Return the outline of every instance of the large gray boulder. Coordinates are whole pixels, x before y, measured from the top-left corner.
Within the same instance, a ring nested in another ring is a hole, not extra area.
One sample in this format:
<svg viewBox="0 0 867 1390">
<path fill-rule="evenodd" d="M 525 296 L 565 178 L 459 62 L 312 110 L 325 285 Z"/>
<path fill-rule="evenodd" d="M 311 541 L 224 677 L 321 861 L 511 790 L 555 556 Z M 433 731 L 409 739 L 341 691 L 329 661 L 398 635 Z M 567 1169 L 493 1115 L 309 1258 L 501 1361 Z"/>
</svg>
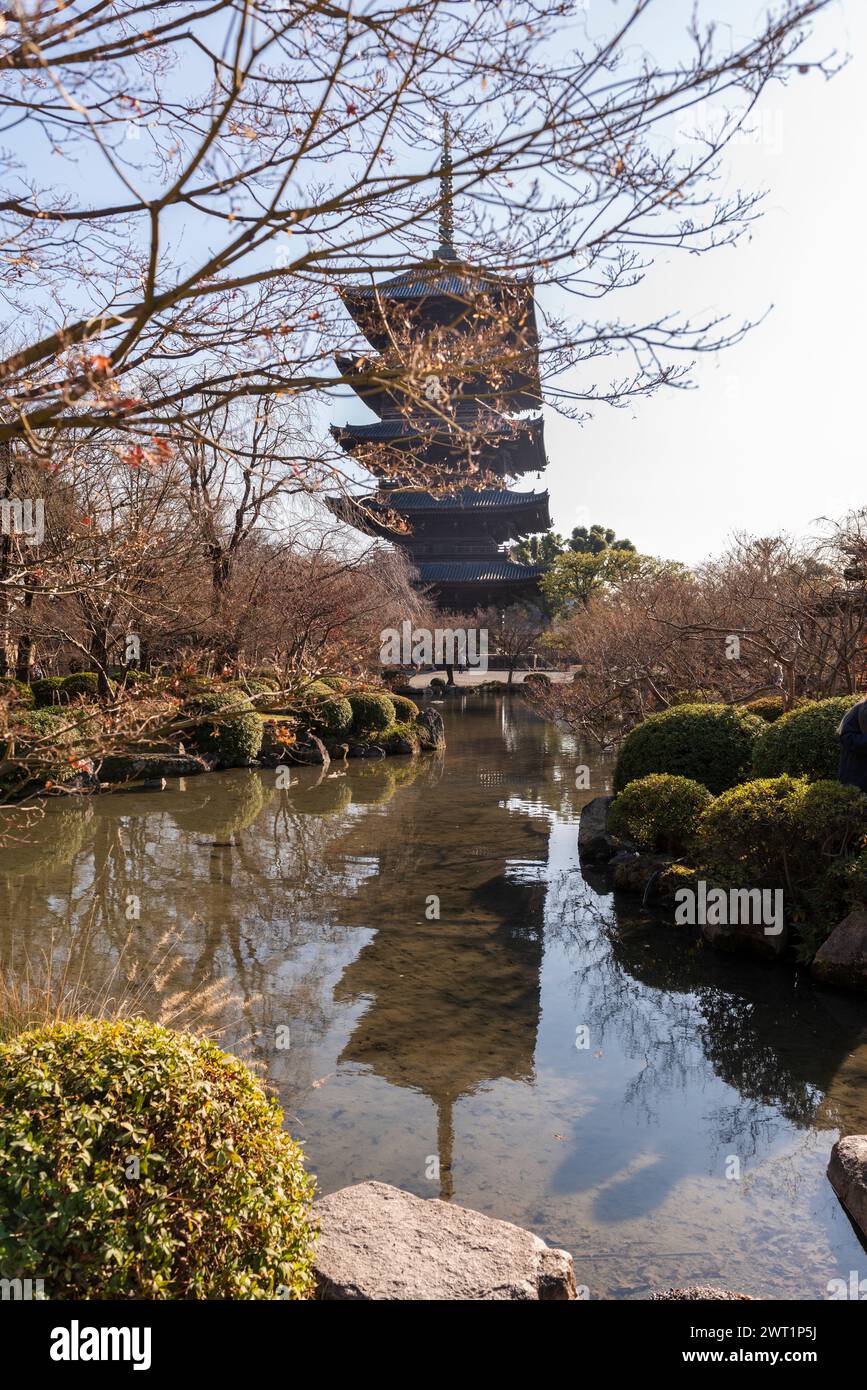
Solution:
<svg viewBox="0 0 867 1390">
<path fill-rule="evenodd" d="M 366 1182 L 337 1191 L 316 1203 L 315 1212 L 321 1229 L 314 1259 L 319 1298 L 335 1300 L 568 1300 L 577 1298 L 572 1258 L 567 1252 L 549 1247 L 540 1238 L 517 1226 L 437 1199 L 423 1199 L 381 1182 Z"/>
<path fill-rule="evenodd" d="M 842 1138 L 834 1144 L 827 1172 L 828 1178 L 837 1196 L 862 1234 L 867 1235 L 867 1136 L 857 1135 Z"/>
<path fill-rule="evenodd" d="M 867 991 L 867 911 L 855 909 L 835 927 L 814 958 L 811 971 L 816 979 L 832 984 Z"/>
<path fill-rule="evenodd" d="M 614 799 L 613 796 L 596 796 L 582 808 L 578 834 L 579 858 L 591 862 L 608 862 L 618 850 L 618 842 L 608 833 L 607 826 L 609 808 Z"/>
</svg>

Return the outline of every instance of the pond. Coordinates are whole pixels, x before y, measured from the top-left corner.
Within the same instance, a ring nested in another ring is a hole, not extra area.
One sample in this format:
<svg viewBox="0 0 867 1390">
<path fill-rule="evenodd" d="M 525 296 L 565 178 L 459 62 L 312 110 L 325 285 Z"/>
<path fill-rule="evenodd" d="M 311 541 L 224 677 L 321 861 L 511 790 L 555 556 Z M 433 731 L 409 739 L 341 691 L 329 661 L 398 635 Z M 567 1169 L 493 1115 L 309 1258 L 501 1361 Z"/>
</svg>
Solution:
<svg viewBox="0 0 867 1390">
<path fill-rule="evenodd" d="M 127 994 L 171 1018 L 186 999 L 222 1042 L 255 1063 L 274 1088 L 323 1191 L 374 1177 L 428 1197 L 438 1195 L 526 1226 L 573 1253 L 578 1280 L 593 1298 L 642 1298 L 655 1286 L 712 1282 L 766 1297 L 823 1299 L 830 1279 L 867 1276 L 867 1257 L 824 1176 L 832 1144 L 840 1132 L 867 1132 L 867 1004 L 785 968 L 736 962 L 699 945 L 693 936 L 612 899 L 604 879 L 582 874 L 576 846 L 580 806 L 606 788 L 611 766 L 529 711 L 520 699 L 474 696 L 443 705 L 448 746 L 445 756 L 295 770 L 290 788 L 278 790 L 275 773 L 237 771 L 171 783 L 168 790 L 52 803 L 34 843 L 4 850 L 0 878 L 0 963 L 13 972 L 46 961 L 86 988 L 112 995 L 131 977 Z M 576 790 L 576 769 L 589 764 L 591 790 Z"/>
</svg>

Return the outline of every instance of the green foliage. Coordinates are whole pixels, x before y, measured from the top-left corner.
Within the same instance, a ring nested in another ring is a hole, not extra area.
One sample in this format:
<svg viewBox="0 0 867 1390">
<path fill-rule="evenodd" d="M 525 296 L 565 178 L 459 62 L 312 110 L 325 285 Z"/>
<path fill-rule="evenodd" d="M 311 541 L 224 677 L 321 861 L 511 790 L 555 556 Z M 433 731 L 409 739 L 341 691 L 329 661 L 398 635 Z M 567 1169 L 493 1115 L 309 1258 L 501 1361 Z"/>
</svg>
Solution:
<svg viewBox="0 0 867 1390">
<path fill-rule="evenodd" d="M 252 698 L 255 707 L 261 709 L 269 706 L 267 697 L 272 695 L 280 688 L 273 679 L 254 676 L 245 676 L 227 683 L 232 688 L 238 689 Z"/>
<path fill-rule="evenodd" d="M 642 572 L 648 562 L 633 550 L 605 548 L 600 553 L 567 551 L 557 557 L 549 571 L 542 577 L 541 586 L 546 602 L 554 614 L 564 614 L 578 603 L 586 603 L 594 591 L 613 587 Z"/>
<path fill-rule="evenodd" d="M 262 1299 L 311 1297 L 311 1181 L 304 1172 L 301 1150 L 282 1130 L 280 1110 L 243 1063 L 204 1039 L 181 1035 L 142 1020 L 115 1022 L 82 1021 L 54 1024 L 21 1035 L 0 1047 L 0 1267 L 7 1279 L 39 1273 L 49 1299 Z"/>
<path fill-rule="evenodd" d="M 348 732 L 352 726 L 353 718 L 353 710 L 348 700 L 337 692 L 331 685 L 323 681 L 316 681 L 306 688 L 303 695 L 303 707 L 315 732 L 321 735 L 335 737 Z"/>
<path fill-rule="evenodd" d="M 857 789 L 830 780 L 813 782 L 784 775 L 776 778 L 752 780 L 723 794 L 701 815 L 696 836 L 698 862 L 714 877 L 732 886 L 783 888 L 786 915 L 797 928 L 800 955 L 809 959 L 845 911 L 857 881 L 857 871 L 850 870 L 851 861 L 858 856 L 867 835 L 867 797 Z"/>
<path fill-rule="evenodd" d="M 0 699 L 5 699 L 11 705 L 19 707 L 34 707 L 34 696 L 30 686 L 10 676 L 2 676 L 0 680 Z"/>
<path fill-rule="evenodd" d="M 754 750 L 753 771 L 756 777 L 774 777 L 784 774 L 807 777 L 812 780 L 834 777 L 839 763 L 840 744 L 836 731 L 841 719 L 856 702 L 855 696 L 847 695 L 804 704 L 786 713 L 767 728 Z"/>
<path fill-rule="evenodd" d="M 784 702 L 781 696 L 766 696 L 757 698 L 747 703 L 742 707 L 748 712 L 757 715 L 768 723 L 772 723 L 781 717 L 784 712 Z"/>
<path fill-rule="evenodd" d="M 693 840 L 699 816 L 711 803 L 712 797 L 707 788 L 690 778 L 665 774 L 653 774 L 629 783 L 610 806 L 608 826 L 612 834 L 632 839 L 644 849 L 681 855 L 687 850 Z"/>
<path fill-rule="evenodd" d="M 95 700 L 99 698 L 99 677 L 97 672 L 77 672 L 62 678 L 62 688 L 61 702 L 65 703 L 80 699 Z M 109 688 L 114 694 L 114 683 L 109 680 Z"/>
<path fill-rule="evenodd" d="M 691 778 L 717 794 L 743 780 L 749 773 L 754 743 L 766 726 L 759 718 L 723 704 L 692 704 L 677 706 L 650 716 L 627 735 L 618 752 L 614 776 L 614 791 L 621 791 L 629 782 L 653 773 L 664 773 Z"/>
<path fill-rule="evenodd" d="M 419 716 L 419 707 L 412 699 L 390 692 L 389 697 L 395 710 L 395 718 L 398 723 L 411 723 Z"/>
<path fill-rule="evenodd" d="M 634 552 L 636 548 L 631 541 L 618 539 L 614 530 L 597 523 L 588 528 L 583 526 L 573 528 L 570 537 L 566 540 L 556 532 L 550 531 L 529 537 L 516 547 L 516 557 L 521 564 L 537 565 L 548 571 L 560 555 L 571 552 L 583 554 L 598 555 L 607 550 L 614 550 Z"/>
<path fill-rule="evenodd" d="M 33 681 L 31 687 L 33 697 L 36 707 L 40 708 L 62 704 L 63 677 L 46 677 Z"/>
<path fill-rule="evenodd" d="M 224 767 L 243 766 L 258 757 L 262 742 L 262 723 L 248 697 L 241 691 L 228 689 L 220 692 L 205 692 L 196 695 L 184 706 L 183 714 L 198 721 L 184 732 L 184 737 L 201 753 L 215 757 Z"/>
<path fill-rule="evenodd" d="M 347 698 L 352 710 L 352 728 L 356 734 L 377 733 L 387 730 L 396 721 L 395 706 L 391 697 L 383 692 L 368 691 L 352 693 Z"/>
</svg>

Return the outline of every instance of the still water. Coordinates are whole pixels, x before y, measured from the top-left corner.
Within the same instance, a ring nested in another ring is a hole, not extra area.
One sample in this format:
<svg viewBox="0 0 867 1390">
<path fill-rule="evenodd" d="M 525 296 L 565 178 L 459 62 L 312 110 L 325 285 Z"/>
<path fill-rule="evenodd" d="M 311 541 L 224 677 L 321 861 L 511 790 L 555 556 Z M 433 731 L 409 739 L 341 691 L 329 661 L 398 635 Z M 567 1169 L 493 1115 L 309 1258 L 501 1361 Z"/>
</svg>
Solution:
<svg viewBox="0 0 867 1390">
<path fill-rule="evenodd" d="M 322 1191 L 374 1177 L 428 1197 L 440 1195 L 525 1226 L 574 1254 L 577 1276 L 593 1298 L 643 1297 L 655 1286 L 715 1282 L 763 1297 L 824 1299 L 830 1278 L 867 1275 L 867 1258 L 824 1176 L 836 1135 L 867 1132 L 867 1002 L 825 989 L 786 969 L 734 962 L 698 945 L 693 936 L 613 900 L 603 879 L 582 875 L 575 844 L 582 801 L 606 788 L 610 767 L 514 700 L 474 698 L 444 706 L 448 747 L 443 758 L 409 759 L 296 771 L 293 787 L 277 791 L 275 773 L 238 771 L 170 784 L 170 790 L 52 804 L 36 845 L 4 851 L 0 876 L 0 966 L 15 971 L 46 958 L 95 989 L 124 977 L 151 978 L 145 1010 L 154 1013 L 217 979 L 230 997 L 209 1006 L 209 1029 L 257 1065 L 277 1093 Z M 575 791 L 576 767 L 591 764 L 593 791 Z M 588 1028 L 589 1047 L 576 1047 L 577 1029 Z"/>
</svg>

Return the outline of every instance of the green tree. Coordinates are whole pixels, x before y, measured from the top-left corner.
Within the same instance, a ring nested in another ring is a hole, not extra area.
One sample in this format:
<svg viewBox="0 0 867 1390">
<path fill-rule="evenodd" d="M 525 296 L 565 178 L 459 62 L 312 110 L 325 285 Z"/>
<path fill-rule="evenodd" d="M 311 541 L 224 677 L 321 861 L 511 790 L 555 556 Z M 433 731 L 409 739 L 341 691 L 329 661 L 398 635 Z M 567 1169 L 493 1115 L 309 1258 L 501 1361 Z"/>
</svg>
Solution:
<svg viewBox="0 0 867 1390">
<path fill-rule="evenodd" d="M 636 546 L 628 539 L 617 539 L 615 530 L 596 523 L 589 527 L 574 527 L 567 543 L 568 549 L 576 553 L 597 555 L 607 550 L 635 552 Z"/>
<path fill-rule="evenodd" d="M 651 562 L 633 549 L 621 549 L 606 547 L 598 552 L 577 552 L 570 549 L 558 556 L 549 571 L 542 577 L 541 586 L 548 607 L 555 616 L 565 614 L 578 603 L 586 604 L 592 593 L 604 587 L 614 586 L 643 572 Z"/>
</svg>

